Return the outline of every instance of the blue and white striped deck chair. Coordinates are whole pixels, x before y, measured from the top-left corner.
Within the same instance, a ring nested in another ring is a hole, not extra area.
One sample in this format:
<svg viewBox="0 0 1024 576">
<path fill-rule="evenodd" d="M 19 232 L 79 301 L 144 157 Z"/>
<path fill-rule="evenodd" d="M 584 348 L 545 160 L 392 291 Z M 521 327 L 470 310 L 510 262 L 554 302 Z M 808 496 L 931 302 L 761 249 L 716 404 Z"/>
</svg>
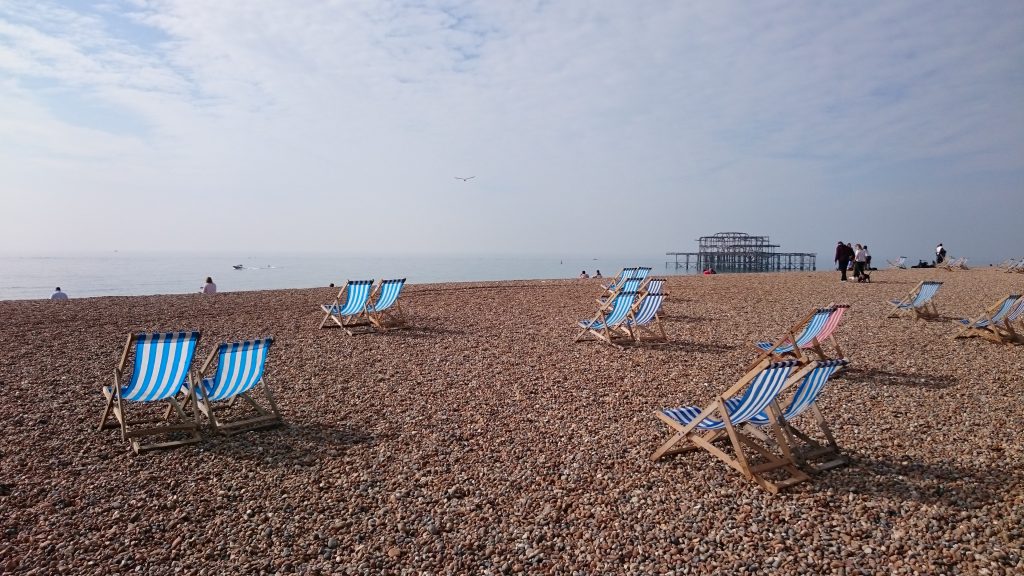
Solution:
<svg viewBox="0 0 1024 576">
<path fill-rule="evenodd" d="M 639 292 L 640 285 L 642 281 L 639 279 L 630 278 L 623 281 L 617 289 L 611 291 L 608 295 L 599 298 L 595 301 L 604 308 L 608 307 L 608 306 L 616 294 L 620 292 Z"/>
<path fill-rule="evenodd" d="M 638 343 L 643 342 L 643 333 L 650 334 L 650 340 L 666 342 L 667 338 L 657 314 L 666 295 L 659 293 L 647 293 L 639 298 L 636 304 L 629 314 L 622 326 L 631 337 Z"/>
<path fill-rule="evenodd" d="M 325 314 L 319 328 L 324 328 L 330 319 L 350 335 L 354 335 L 350 327 L 359 326 L 366 326 L 370 322 L 366 319 L 367 311 L 367 306 L 373 286 L 373 280 L 349 280 L 340 292 L 334 303 L 329 305 L 320 305 Z"/>
<path fill-rule="evenodd" d="M 772 363 L 766 358 L 735 384 L 704 408 L 689 406 L 659 410 L 654 414 L 674 431 L 672 436 L 650 456 L 652 460 L 657 460 L 667 455 L 699 448 L 706 450 L 748 478 L 774 494 L 782 488 L 810 479 L 808 475 L 797 467 L 791 455 L 784 448 L 782 456 L 775 454 L 771 448 L 760 445 L 741 431 L 741 426 L 762 412 L 770 409 L 776 422 L 777 416 L 773 403 L 789 382 L 791 373 L 800 363 L 794 360 Z M 729 437 L 733 455 L 712 443 L 724 434 Z M 785 471 L 788 475 L 782 480 L 771 480 L 763 475 L 769 471 Z M 776 445 L 781 447 L 785 441 L 778 426 L 772 426 Z M 751 456 L 758 456 L 761 462 L 755 464 Z M 686 441 L 685 447 L 675 447 L 680 441 Z M 798 370 L 800 374 L 807 372 L 806 368 Z M 748 455 L 747 450 L 753 451 L 755 455 Z"/>
<path fill-rule="evenodd" d="M 997 340 L 1002 343 L 1019 343 L 1024 344 L 1024 297 L 1018 299 L 1016 306 L 1011 309 L 1004 317 L 1001 322 L 995 324 L 994 327 L 995 336 L 992 340 Z"/>
<path fill-rule="evenodd" d="M 212 352 L 200 369 L 198 376 L 199 386 L 193 390 L 190 382 L 190 399 L 194 399 L 200 412 L 206 416 L 215 431 L 227 434 L 271 426 L 284 423 L 265 377 L 265 364 L 273 339 L 269 338 L 221 344 Z M 256 412 L 247 416 L 227 421 L 215 414 L 214 403 L 225 401 L 232 410 L 237 398 L 241 399 Z M 264 407 L 253 398 L 251 393 L 259 384 L 268 406 Z M 212 374 L 214 360 L 217 368 Z"/>
<path fill-rule="evenodd" d="M 611 309 L 601 309 L 593 319 L 579 321 L 578 325 L 583 329 L 575 339 L 576 343 L 590 334 L 606 343 L 615 344 L 616 331 L 626 319 L 633 305 L 637 292 L 620 292 L 613 298 Z"/>
<path fill-rule="evenodd" d="M 1010 294 L 995 304 L 975 319 L 961 319 L 956 322 L 962 327 L 952 338 L 959 338 L 979 336 L 989 339 L 1002 340 L 998 336 L 998 324 L 1013 310 L 1021 298 L 1021 294 Z"/>
<path fill-rule="evenodd" d="M 835 307 L 817 308 L 799 322 L 795 324 L 776 342 L 758 341 L 753 344 L 762 353 L 754 360 L 757 362 L 766 357 L 778 360 L 786 356 L 793 356 L 802 360 L 804 355 L 802 350 L 812 345 L 815 340 L 825 327 Z"/>
<path fill-rule="evenodd" d="M 848 359 L 816 360 L 801 378 L 786 406 L 780 409 L 778 421 L 788 444 L 788 450 L 798 464 L 816 471 L 827 470 L 847 463 L 848 459 L 841 455 L 839 447 L 817 404 L 817 400 L 826 383 L 838 371 L 849 365 Z M 797 427 L 794 423 L 805 411 L 812 417 L 825 439 L 819 441 Z M 748 423 L 751 427 L 766 427 L 772 423 L 768 411 L 763 411 L 750 419 Z M 827 461 L 818 463 L 822 458 Z"/>
<path fill-rule="evenodd" d="M 200 333 L 201 332 L 143 333 L 130 335 L 114 373 L 114 385 L 101 388 L 106 403 L 98 430 L 120 427 L 122 439 L 127 439 L 136 453 L 144 450 L 169 447 L 198 442 L 200 438 L 198 431 L 199 425 L 196 417 L 189 418 L 175 397 L 184 389 Z M 164 402 L 169 404 L 162 417 L 153 416 L 131 420 L 126 413 L 126 404 L 150 404 Z M 143 445 L 139 439 L 143 437 L 183 433 L 186 438 Z M 132 359 L 130 377 L 128 371 L 132 346 L 136 351 Z M 177 421 L 170 420 L 172 412 L 176 414 Z M 117 422 L 109 420 L 112 415 Z"/>
<path fill-rule="evenodd" d="M 638 267 L 634 273 L 632 278 L 643 281 L 647 278 L 652 270 L 652 267 Z"/>
<path fill-rule="evenodd" d="M 893 299 L 888 302 L 893 306 L 888 315 L 889 318 L 907 314 L 913 314 L 914 318 L 933 319 L 938 317 L 938 311 L 933 301 L 934 296 L 942 285 L 942 282 L 932 281 L 922 281 L 904 298 L 900 300 Z"/>
<path fill-rule="evenodd" d="M 640 291 L 642 295 L 651 293 L 668 294 L 663 289 L 666 279 L 662 278 L 650 278 L 643 285 Z"/>
<path fill-rule="evenodd" d="M 390 328 L 396 328 L 405 324 L 405 317 L 398 300 L 405 283 L 406 278 L 399 279 L 381 280 L 380 284 L 375 288 L 374 292 L 376 299 L 374 303 L 367 306 L 367 314 L 370 322 L 377 330 L 386 331 Z"/>
<path fill-rule="evenodd" d="M 606 285 L 601 286 L 608 292 L 619 291 L 624 281 L 632 278 L 637 269 L 635 268 L 624 268 L 613 278 L 611 282 Z"/>
</svg>

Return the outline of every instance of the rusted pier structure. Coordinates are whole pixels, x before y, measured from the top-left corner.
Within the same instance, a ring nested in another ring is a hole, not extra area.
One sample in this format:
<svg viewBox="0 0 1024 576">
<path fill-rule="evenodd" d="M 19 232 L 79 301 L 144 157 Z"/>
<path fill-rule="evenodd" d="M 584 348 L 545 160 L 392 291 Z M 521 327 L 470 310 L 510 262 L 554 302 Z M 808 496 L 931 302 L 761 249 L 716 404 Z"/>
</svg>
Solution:
<svg viewBox="0 0 1024 576">
<path fill-rule="evenodd" d="M 667 252 L 666 256 L 673 256 L 674 260 L 666 262 L 666 268 L 673 266 L 675 270 L 702 271 L 710 268 L 720 273 L 731 272 L 816 271 L 816 253 L 776 252 L 780 245 L 772 244 L 768 236 L 755 236 L 739 232 L 722 232 L 708 236 L 703 236 L 698 239 L 698 252 Z"/>
</svg>

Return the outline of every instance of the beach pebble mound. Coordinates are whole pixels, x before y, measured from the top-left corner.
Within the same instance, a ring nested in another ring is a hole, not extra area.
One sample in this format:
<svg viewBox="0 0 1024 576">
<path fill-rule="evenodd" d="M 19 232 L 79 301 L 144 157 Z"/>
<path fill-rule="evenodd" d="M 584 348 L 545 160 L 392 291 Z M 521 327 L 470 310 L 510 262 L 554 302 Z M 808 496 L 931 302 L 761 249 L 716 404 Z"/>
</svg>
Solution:
<svg viewBox="0 0 1024 576">
<path fill-rule="evenodd" d="M 617 348 L 594 342 L 574 343 L 577 321 L 593 316 L 602 280 L 566 280 L 410 285 L 401 298 L 410 329 L 350 336 L 338 329 L 319 329 L 321 304 L 331 302 L 337 290 L 319 289 L 192 295 L 0 302 L 0 423 L 0 573 L 21 574 L 932 574 L 1020 574 L 1024 569 L 1024 347 L 951 339 L 958 318 L 976 315 L 1006 294 L 1024 290 L 1024 276 L 987 271 L 900 270 L 874 272 L 871 284 L 841 283 L 833 272 L 669 277 L 662 317 L 668 344 Z M 651 413 L 662 407 L 707 403 L 741 376 L 759 339 L 774 339 L 812 308 L 834 302 L 852 304 L 837 335 L 852 368 L 831 380 L 819 405 L 852 463 L 772 496 L 703 451 L 649 461 L 668 431 Z M 134 455 L 115 430 L 96 431 L 103 404 L 100 386 L 109 385 L 128 333 L 202 329 L 195 367 L 222 341 L 275 336 L 266 374 L 287 425 L 223 438 L 206 431 L 200 444 Z M 886 318 L 889 301 L 931 277 L 946 282 L 935 299 L 943 318 L 933 322 Z"/>
</svg>

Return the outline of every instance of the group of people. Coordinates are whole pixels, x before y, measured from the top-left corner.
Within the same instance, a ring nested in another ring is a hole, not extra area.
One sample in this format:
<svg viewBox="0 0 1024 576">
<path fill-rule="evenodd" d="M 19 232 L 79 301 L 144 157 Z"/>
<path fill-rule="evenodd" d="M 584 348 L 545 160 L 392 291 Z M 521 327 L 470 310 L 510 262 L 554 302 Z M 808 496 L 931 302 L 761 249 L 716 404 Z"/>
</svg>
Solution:
<svg viewBox="0 0 1024 576">
<path fill-rule="evenodd" d="M 585 271 L 587 270 L 583 270 L 580 275 L 579 278 L 583 279 L 590 278 L 592 277 Z M 593 278 L 603 278 L 603 277 L 599 269 L 598 268 L 593 276 Z"/>
<path fill-rule="evenodd" d="M 835 255 L 835 261 L 841 273 L 841 282 L 847 282 L 847 271 L 852 262 L 854 278 L 859 282 L 870 282 L 871 259 L 871 255 L 866 244 L 864 245 L 859 244 L 853 245 L 839 241 L 837 244 Z"/>
<path fill-rule="evenodd" d="M 217 290 L 216 284 L 213 282 L 212 277 L 207 277 L 204 284 L 200 287 L 199 292 L 205 294 L 216 294 Z M 50 298 L 52 300 L 58 301 L 69 300 L 67 293 L 63 292 L 60 287 L 56 287 Z"/>
</svg>

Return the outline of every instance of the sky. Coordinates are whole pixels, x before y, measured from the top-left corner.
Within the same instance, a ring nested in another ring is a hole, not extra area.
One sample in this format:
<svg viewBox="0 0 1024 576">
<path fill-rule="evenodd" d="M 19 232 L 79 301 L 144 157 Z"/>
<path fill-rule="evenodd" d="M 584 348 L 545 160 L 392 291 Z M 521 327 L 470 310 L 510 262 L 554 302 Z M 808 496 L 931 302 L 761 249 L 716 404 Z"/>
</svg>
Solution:
<svg viewBox="0 0 1024 576">
<path fill-rule="evenodd" d="M 316 0 L 213 2 L 206 0 L 107 0 L 99 2 L 0 1 L 0 253 L 139 251 L 266 251 L 404 254 L 656 254 L 696 250 L 696 237 L 729 230 L 769 236 L 786 251 L 819 253 L 819 266 L 829 263 L 836 240 L 867 243 L 876 257 L 929 258 L 940 241 L 951 254 L 989 262 L 1024 254 L 1024 7 L 1020 1 L 707 2 L 588 0 L 568 1 Z"/>
</svg>

